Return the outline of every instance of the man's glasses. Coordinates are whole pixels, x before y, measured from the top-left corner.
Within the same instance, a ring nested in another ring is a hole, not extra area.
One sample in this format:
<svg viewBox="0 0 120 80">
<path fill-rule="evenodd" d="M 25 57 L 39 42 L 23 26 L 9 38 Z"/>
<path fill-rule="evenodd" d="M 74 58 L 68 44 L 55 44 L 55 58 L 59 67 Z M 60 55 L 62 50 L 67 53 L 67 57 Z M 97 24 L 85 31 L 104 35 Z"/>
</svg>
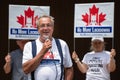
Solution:
<svg viewBox="0 0 120 80">
<path fill-rule="evenodd" d="M 54 25 L 49 23 L 47 24 L 42 24 L 38 27 L 42 28 L 47 27 L 52 27 Z"/>
</svg>

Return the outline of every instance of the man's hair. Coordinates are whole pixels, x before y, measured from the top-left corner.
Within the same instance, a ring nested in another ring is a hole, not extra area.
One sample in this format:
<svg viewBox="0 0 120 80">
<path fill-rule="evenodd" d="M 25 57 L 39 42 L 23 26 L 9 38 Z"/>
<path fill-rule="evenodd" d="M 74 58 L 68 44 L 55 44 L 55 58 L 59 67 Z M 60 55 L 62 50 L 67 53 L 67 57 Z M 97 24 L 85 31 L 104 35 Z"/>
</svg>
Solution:
<svg viewBox="0 0 120 80">
<path fill-rule="evenodd" d="M 54 17 L 47 15 L 43 15 L 39 17 L 36 22 L 37 28 L 40 26 L 39 20 L 42 18 L 50 18 L 51 21 L 54 27 Z"/>
</svg>

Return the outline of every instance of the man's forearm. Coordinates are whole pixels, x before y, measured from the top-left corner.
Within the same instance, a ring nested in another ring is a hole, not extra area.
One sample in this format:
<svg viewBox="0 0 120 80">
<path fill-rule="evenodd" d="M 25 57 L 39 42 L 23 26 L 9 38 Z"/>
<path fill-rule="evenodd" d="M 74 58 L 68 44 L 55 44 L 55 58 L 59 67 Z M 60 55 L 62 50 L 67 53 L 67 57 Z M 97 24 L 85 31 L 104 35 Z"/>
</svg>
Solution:
<svg viewBox="0 0 120 80">
<path fill-rule="evenodd" d="M 73 67 L 69 67 L 71 68 L 66 68 L 65 71 L 65 80 L 72 80 L 73 78 Z"/>
<path fill-rule="evenodd" d="M 109 71 L 112 72 L 116 69 L 116 65 L 114 57 L 111 56 L 110 58 L 110 62 L 108 66 Z"/>
<path fill-rule="evenodd" d="M 9 62 L 5 63 L 5 64 L 3 68 L 6 74 L 10 73 L 11 69 L 11 65 L 10 62 Z"/>
<path fill-rule="evenodd" d="M 27 74 L 35 70 L 36 68 L 40 63 L 38 62 L 33 59 L 30 60 L 23 64 L 23 71 Z"/>
<path fill-rule="evenodd" d="M 43 51 L 41 51 L 41 52 L 37 54 L 34 58 L 28 61 L 23 64 L 23 71 L 27 74 L 35 70 L 36 68 L 36 66 L 37 68 L 39 64 L 40 66 L 40 61 L 41 61 L 43 57 L 45 52 Z"/>
</svg>

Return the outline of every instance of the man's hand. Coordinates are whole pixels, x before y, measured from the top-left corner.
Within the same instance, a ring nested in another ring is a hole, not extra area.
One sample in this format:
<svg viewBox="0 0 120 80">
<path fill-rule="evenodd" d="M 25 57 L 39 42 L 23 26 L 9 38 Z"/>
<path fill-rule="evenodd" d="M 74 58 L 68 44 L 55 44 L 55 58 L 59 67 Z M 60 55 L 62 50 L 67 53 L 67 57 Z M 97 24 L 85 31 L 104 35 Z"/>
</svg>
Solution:
<svg viewBox="0 0 120 80">
<path fill-rule="evenodd" d="M 74 51 L 73 50 L 72 57 L 74 61 L 77 61 L 79 59 L 77 53 Z"/>
<path fill-rule="evenodd" d="M 43 45 L 43 49 L 49 50 L 52 46 L 52 41 L 49 39 L 45 40 L 45 41 Z"/>
<path fill-rule="evenodd" d="M 8 54 L 5 58 L 6 63 L 10 63 L 11 61 L 11 56 Z"/>
<path fill-rule="evenodd" d="M 115 57 L 116 53 L 115 49 L 111 49 L 111 54 L 110 52 L 111 57 Z"/>
</svg>

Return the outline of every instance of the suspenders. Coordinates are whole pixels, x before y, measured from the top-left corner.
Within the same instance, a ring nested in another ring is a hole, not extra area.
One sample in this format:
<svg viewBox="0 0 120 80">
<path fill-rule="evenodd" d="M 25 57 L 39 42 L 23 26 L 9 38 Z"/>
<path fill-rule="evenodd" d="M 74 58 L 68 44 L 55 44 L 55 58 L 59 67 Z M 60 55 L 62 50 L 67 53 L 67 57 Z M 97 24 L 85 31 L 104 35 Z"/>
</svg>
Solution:
<svg viewBox="0 0 120 80">
<path fill-rule="evenodd" d="M 62 80 L 62 79 L 64 72 L 63 57 L 63 55 L 61 45 L 59 39 L 55 39 L 56 44 L 58 49 L 61 60 L 61 75 L 60 80 Z M 36 49 L 37 51 L 36 46 L 36 42 L 34 41 L 30 42 L 32 43 L 32 54 L 34 58 L 36 55 Z M 35 71 L 31 72 L 31 79 L 34 80 L 35 80 L 34 77 L 34 72 Z"/>
<path fill-rule="evenodd" d="M 61 58 L 61 75 L 60 80 L 62 80 L 63 74 L 64 74 L 64 70 L 63 59 L 63 55 L 61 45 L 58 39 L 55 39 L 59 53 L 59 54 Z"/>
<path fill-rule="evenodd" d="M 30 42 L 32 43 L 32 51 L 33 59 L 36 55 L 36 50 L 37 52 L 36 46 L 36 42 L 34 41 Z M 35 80 L 34 77 L 34 71 L 32 71 L 31 74 L 31 79 L 34 80 Z"/>
</svg>

